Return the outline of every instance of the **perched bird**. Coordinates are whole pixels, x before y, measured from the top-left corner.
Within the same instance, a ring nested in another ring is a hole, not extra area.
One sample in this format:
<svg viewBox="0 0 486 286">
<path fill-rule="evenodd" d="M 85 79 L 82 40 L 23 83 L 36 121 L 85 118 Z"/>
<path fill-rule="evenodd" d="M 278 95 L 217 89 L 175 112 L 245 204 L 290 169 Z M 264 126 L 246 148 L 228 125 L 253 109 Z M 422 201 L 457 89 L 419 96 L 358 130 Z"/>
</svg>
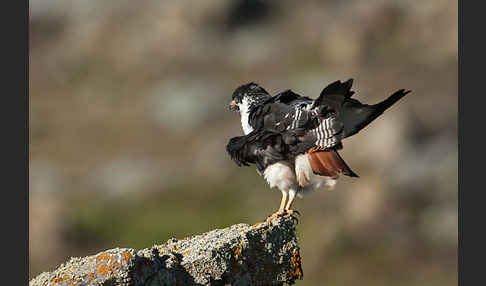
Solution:
<svg viewBox="0 0 486 286">
<path fill-rule="evenodd" d="M 238 166 L 256 164 L 258 173 L 263 176 L 271 188 L 276 187 L 283 193 L 279 210 L 271 217 L 287 213 L 292 214 L 291 205 L 296 195 L 300 197 L 305 193 L 313 190 L 334 187 L 340 174 L 352 177 L 358 177 L 339 155 L 338 150 L 343 148 L 342 140 L 357 133 L 409 92 L 401 88 L 382 102 L 372 105 L 364 104 L 350 97 L 355 93 L 351 90 L 353 79 L 344 82 L 336 81 L 326 86 L 315 100 L 297 94 L 289 89 L 272 97 L 264 88 L 253 82 L 240 86 L 233 92 L 230 110 L 239 111 L 244 135 L 231 138 L 225 149 Z"/>
</svg>

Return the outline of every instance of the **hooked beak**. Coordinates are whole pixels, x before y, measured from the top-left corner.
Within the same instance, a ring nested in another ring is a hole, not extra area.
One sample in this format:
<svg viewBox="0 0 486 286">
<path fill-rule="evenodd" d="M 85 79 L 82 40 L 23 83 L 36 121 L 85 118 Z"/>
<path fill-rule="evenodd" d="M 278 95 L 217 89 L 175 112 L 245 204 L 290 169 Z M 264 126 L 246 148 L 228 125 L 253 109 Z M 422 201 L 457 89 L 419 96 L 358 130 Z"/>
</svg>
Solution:
<svg viewBox="0 0 486 286">
<path fill-rule="evenodd" d="M 239 107 L 237 103 L 233 100 L 233 102 L 232 100 L 229 106 L 229 110 L 234 111 L 239 111 Z"/>
</svg>

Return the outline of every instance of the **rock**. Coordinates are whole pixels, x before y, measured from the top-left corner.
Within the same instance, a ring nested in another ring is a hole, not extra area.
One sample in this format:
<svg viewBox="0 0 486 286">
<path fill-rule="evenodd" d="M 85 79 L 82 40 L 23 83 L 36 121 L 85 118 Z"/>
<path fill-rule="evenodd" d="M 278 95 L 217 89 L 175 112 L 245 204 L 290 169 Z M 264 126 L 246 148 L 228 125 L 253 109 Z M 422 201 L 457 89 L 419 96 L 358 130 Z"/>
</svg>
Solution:
<svg viewBox="0 0 486 286">
<path fill-rule="evenodd" d="M 29 282 L 30 286 L 51 285 L 108 285 L 112 286 L 131 285 L 149 285 L 153 286 L 164 285 L 273 285 L 294 284 L 295 280 L 303 278 L 301 263 L 300 250 L 297 241 L 295 228 L 297 220 L 291 216 L 275 218 L 270 223 L 264 222 L 253 225 L 245 224 L 238 224 L 222 229 L 216 229 L 203 234 L 181 239 L 170 239 L 165 244 L 157 245 L 138 251 L 128 248 L 117 248 L 104 251 L 92 256 L 80 258 L 72 258 L 52 272 L 44 272 Z"/>
</svg>

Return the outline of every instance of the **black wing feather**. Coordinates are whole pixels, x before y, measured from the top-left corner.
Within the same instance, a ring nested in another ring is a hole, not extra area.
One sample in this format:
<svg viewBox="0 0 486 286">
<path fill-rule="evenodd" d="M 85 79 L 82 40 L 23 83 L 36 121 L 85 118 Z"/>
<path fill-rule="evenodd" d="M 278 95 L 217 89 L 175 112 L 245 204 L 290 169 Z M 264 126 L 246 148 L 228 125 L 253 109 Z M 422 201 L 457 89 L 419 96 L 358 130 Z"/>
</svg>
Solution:
<svg viewBox="0 0 486 286">
<path fill-rule="evenodd" d="M 239 136 L 231 138 L 226 146 L 226 150 L 232 159 L 239 166 L 248 166 L 255 163 L 260 174 L 264 171 L 266 167 L 274 163 L 284 160 L 288 160 L 306 151 L 313 146 L 312 142 L 301 141 L 299 138 L 304 134 L 305 130 L 301 129 L 293 130 L 282 132 L 278 132 L 270 130 L 260 129 L 243 136 Z"/>
<path fill-rule="evenodd" d="M 313 102 L 313 107 L 320 107 L 326 111 L 339 113 L 342 105 L 346 99 L 350 99 L 354 93 L 351 89 L 353 83 L 353 79 L 350 79 L 345 82 L 337 81 L 330 84 L 324 88 L 321 92 L 319 97 Z"/>
</svg>

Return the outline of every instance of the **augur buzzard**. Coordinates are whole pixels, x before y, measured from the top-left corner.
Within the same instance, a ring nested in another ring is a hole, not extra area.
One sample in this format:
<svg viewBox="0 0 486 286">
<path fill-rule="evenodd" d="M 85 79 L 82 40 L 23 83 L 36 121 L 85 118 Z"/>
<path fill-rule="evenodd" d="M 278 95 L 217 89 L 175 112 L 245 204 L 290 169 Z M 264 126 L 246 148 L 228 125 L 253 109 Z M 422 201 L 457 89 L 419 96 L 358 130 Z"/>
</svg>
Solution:
<svg viewBox="0 0 486 286">
<path fill-rule="evenodd" d="M 355 93 L 351 90 L 353 79 L 344 82 L 336 81 L 324 88 L 316 100 L 302 96 L 288 89 L 272 97 L 264 88 L 253 82 L 238 87 L 233 93 L 230 109 L 240 113 L 242 129 L 245 135 L 231 138 L 226 147 L 228 153 L 238 166 L 255 164 L 259 174 L 263 175 L 271 188 L 276 187 L 283 193 L 279 210 L 273 216 L 294 212 L 290 208 L 296 194 L 299 198 L 308 191 L 325 188 L 330 189 L 334 187 L 340 173 L 352 177 L 359 177 L 344 161 L 337 151 L 342 148 L 342 140 L 357 133 L 409 92 L 401 88 L 382 102 L 372 105 L 364 104 L 350 97 Z"/>
</svg>

